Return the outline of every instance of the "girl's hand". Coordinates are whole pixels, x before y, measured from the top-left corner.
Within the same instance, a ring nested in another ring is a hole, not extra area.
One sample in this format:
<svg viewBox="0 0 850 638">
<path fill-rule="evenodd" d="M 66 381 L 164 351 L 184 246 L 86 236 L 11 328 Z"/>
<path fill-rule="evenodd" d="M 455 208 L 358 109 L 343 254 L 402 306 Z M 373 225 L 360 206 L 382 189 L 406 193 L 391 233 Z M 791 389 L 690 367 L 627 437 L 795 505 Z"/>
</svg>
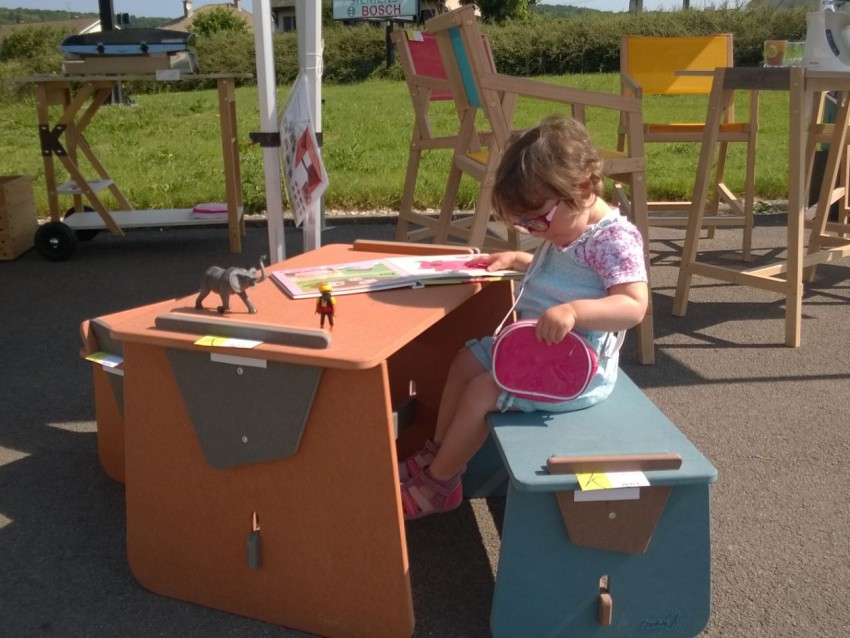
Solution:
<svg viewBox="0 0 850 638">
<path fill-rule="evenodd" d="M 545 311 L 538 320 L 536 328 L 536 336 L 538 340 L 548 344 L 560 343 L 575 325 L 576 317 L 575 311 L 569 303 L 553 306 Z"/>
<path fill-rule="evenodd" d="M 489 271 L 512 269 L 523 271 L 527 268 L 531 255 L 524 253 L 520 253 L 513 251 L 507 251 L 491 254 L 474 255 L 465 265 L 468 267 L 483 268 Z"/>
</svg>

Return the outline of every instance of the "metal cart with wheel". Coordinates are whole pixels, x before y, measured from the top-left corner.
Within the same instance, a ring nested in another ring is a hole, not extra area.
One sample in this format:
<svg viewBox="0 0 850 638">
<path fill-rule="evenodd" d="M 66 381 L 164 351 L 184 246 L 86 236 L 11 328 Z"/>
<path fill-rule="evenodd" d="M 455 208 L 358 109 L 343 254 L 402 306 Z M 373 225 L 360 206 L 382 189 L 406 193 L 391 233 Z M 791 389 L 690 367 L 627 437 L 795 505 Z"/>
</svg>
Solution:
<svg viewBox="0 0 850 638">
<path fill-rule="evenodd" d="M 245 74 L 181 74 L 180 80 L 215 79 L 218 93 L 227 215 L 218 219 L 193 215 L 192 209 L 135 210 L 82 135 L 96 113 L 122 81 L 155 80 L 154 75 L 110 75 L 92 76 L 54 75 L 37 76 L 26 80 L 35 84 L 36 102 L 41 150 L 44 163 L 50 220 L 37 229 L 34 240 L 36 251 L 51 262 L 69 259 L 76 250 L 78 242 L 91 239 L 101 230 L 108 230 L 114 235 L 123 237 L 126 228 L 206 225 L 218 223 L 228 225 L 231 252 L 241 252 L 241 239 L 244 234 L 243 206 L 235 104 L 235 81 L 251 76 Z M 105 191 L 111 193 L 121 210 L 109 211 L 98 194 Z M 57 184 L 55 160 L 68 172 L 70 179 L 65 183 Z M 71 196 L 74 204 L 62 214 L 59 196 Z M 94 179 L 84 175 L 81 163 L 82 158 L 97 175 Z M 51 106 L 61 106 L 61 113 L 56 121 L 51 121 Z"/>
</svg>

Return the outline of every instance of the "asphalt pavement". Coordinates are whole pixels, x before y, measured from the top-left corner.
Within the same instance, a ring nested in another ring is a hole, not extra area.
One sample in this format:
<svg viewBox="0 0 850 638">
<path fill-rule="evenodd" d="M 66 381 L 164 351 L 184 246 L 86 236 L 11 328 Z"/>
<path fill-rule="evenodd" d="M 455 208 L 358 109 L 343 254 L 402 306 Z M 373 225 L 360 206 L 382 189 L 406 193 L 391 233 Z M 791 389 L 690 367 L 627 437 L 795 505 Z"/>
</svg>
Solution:
<svg viewBox="0 0 850 638">
<path fill-rule="evenodd" d="M 653 228 L 651 243 L 657 364 L 643 367 L 636 362 L 634 336 L 627 337 L 621 367 L 719 469 L 719 480 L 712 488 L 712 615 L 704 635 L 730 637 L 840 637 L 850 633 L 850 498 L 850 420 L 846 413 L 850 391 L 850 341 L 846 321 L 850 315 L 850 260 L 819 265 L 815 280 L 806 286 L 800 349 L 784 347 L 784 303 L 776 294 L 697 278 L 685 318 L 670 315 L 682 232 Z M 211 264 L 251 266 L 268 250 L 266 228 L 248 227 L 242 254 L 230 254 L 225 229 L 154 229 L 131 231 L 123 239 L 103 234 L 81 245 L 72 260 L 51 264 L 32 251 L 11 262 L 0 262 L 0 359 L 3 371 L 0 386 L 0 636 L 123 637 L 304 636 L 299 632 L 168 598 L 146 591 L 134 580 L 126 561 L 123 487 L 106 476 L 98 465 L 90 364 L 79 359 L 79 324 L 84 319 L 195 292 L 200 274 Z M 472 638 L 487 635 L 503 505 L 499 499 L 475 499 L 454 512 L 407 524 L 417 637 Z M 395 220 L 363 217 L 354 222 L 330 222 L 322 243 L 350 242 L 355 238 L 391 239 Z M 753 239 L 757 254 L 773 257 L 783 254 L 782 215 L 761 218 Z M 740 232 L 729 228 L 703 244 L 711 250 L 729 251 L 740 243 Z M 301 252 L 301 232 L 287 227 L 287 255 Z"/>
</svg>

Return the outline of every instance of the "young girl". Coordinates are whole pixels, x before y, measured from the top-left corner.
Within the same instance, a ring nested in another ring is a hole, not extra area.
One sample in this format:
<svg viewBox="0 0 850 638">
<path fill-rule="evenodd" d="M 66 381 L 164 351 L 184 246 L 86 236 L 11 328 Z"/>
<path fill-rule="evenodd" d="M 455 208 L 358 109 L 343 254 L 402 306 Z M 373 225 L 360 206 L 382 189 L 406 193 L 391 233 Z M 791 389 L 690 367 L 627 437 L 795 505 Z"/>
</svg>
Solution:
<svg viewBox="0 0 850 638">
<path fill-rule="evenodd" d="M 569 117 L 551 115 L 513 141 L 506 150 L 499 167 L 493 192 L 493 206 L 498 219 L 544 240 L 534 255 L 516 251 L 477 256 L 474 262 L 491 270 L 514 269 L 528 272 L 516 308 L 519 319 L 537 318 L 536 336 L 542 343 L 559 343 L 573 328 L 589 341 L 599 356 L 599 367 L 585 392 L 576 399 L 559 403 L 540 403 L 517 397 L 500 389 L 492 377 L 491 337 L 470 341 L 452 362 L 440 403 L 434 437 L 417 453 L 400 463 L 401 495 L 406 520 L 455 509 L 462 501 L 461 475 L 467 463 L 486 440 L 489 431 L 485 416 L 494 410 L 559 411 L 583 409 L 605 399 L 613 389 L 618 367 L 615 333 L 639 324 L 647 311 L 648 289 L 641 235 L 635 227 L 601 199 L 603 185 L 602 160 L 583 125 Z"/>
</svg>

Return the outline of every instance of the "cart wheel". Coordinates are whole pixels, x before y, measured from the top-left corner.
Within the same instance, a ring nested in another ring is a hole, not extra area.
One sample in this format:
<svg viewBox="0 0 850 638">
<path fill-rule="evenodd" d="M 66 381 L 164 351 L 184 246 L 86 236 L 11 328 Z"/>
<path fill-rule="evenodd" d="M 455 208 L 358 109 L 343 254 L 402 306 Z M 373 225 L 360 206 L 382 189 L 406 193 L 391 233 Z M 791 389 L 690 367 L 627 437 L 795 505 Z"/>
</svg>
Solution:
<svg viewBox="0 0 850 638">
<path fill-rule="evenodd" d="M 36 231 L 34 237 L 34 247 L 40 255 L 49 261 L 63 261 L 69 259 L 75 252 L 77 245 L 77 239 L 73 230 L 62 222 L 49 222 L 40 226 Z"/>
<path fill-rule="evenodd" d="M 100 231 L 99 229 L 81 229 L 74 231 L 77 239 L 81 241 L 89 241 L 96 237 Z M 72 207 L 66 211 L 65 218 L 66 219 L 74 213 L 75 209 Z M 94 212 L 94 209 L 88 206 L 84 206 L 84 212 Z"/>
</svg>

